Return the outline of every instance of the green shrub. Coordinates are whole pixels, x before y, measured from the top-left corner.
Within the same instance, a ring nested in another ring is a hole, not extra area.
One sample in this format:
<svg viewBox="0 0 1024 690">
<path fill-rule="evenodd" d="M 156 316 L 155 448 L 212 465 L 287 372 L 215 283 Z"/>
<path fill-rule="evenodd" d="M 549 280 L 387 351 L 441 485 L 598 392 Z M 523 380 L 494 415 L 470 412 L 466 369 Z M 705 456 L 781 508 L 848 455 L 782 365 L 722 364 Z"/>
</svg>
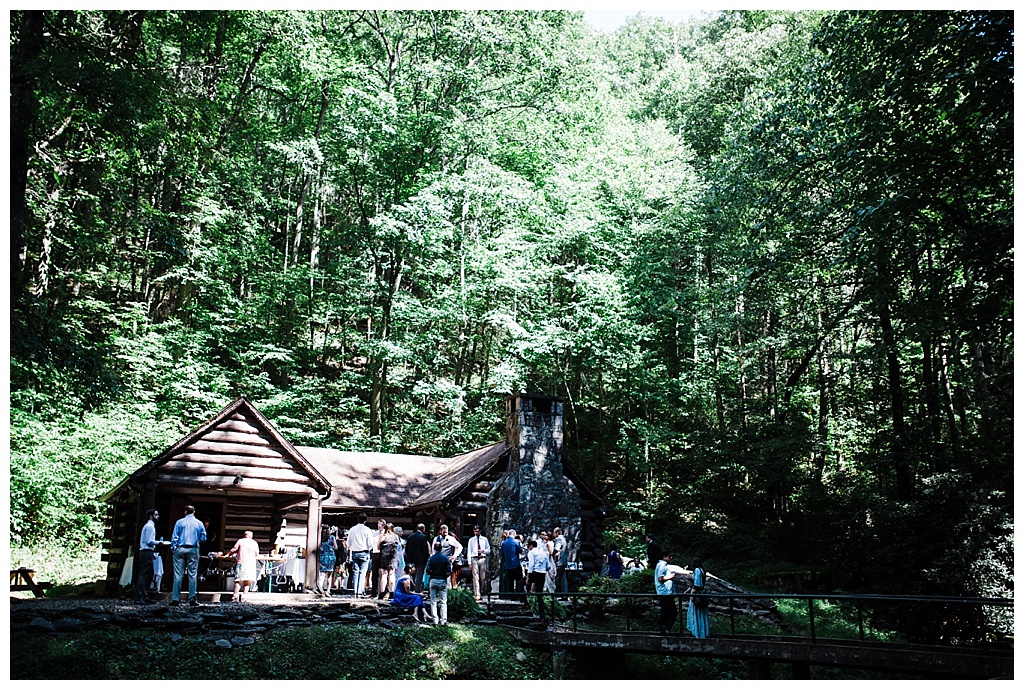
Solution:
<svg viewBox="0 0 1024 690">
<path fill-rule="evenodd" d="M 455 587 L 448 590 L 447 598 L 448 616 L 450 620 L 459 620 L 469 617 L 476 617 L 483 616 L 485 613 L 468 589 L 460 587 Z"/>
<path fill-rule="evenodd" d="M 646 569 L 632 573 L 626 574 L 619 580 L 621 591 L 624 593 L 630 593 L 641 594 L 654 592 L 654 571 L 650 569 Z"/>
</svg>

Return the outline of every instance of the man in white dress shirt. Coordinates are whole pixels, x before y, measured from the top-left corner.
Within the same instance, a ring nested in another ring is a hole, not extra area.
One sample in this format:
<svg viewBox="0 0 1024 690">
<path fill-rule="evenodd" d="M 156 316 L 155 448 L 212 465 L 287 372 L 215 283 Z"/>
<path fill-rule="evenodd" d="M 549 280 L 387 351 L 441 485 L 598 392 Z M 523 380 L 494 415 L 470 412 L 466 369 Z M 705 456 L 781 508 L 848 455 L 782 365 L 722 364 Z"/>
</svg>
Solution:
<svg viewBox="0 0 1024 690">
<path fill-rule="evenodd" d="M 445 524 L 440 525 L 438 534 L 433 541 L 434 545 L 440 545 L 442 554 L 448 558 L 452 565 L 451 581 L 450 586 L 453 587 L 457 586 L 458 578 L 457 565 L 459 557 L 464 549 L 458 539 L 453 535 L 449 533 L 449 527 Z"/>
<path fill-rule="evenodd" d="M 353 567 L 352 581 L 353 585 L 353 597 L 365 597 L 366 577 L 371 558 L 371 552 L 377 541 L 377 533 L 365 524 L 369 517 L 362 512 L 359 516 L 359 522 L 348 531 L 348 545 L 351 555 Z"/>
<path fill-rule="evenodd" d="M 488 577 L 488 557 L 491 551 L 489 540 L 481 534 L 480 526 L 473 526 L 473 536 L 469 539 L 467 550 L 472 576 L 474 596 L 477 601 L 481 601 L 482 593 L 490 591 Z"/>
</svg>

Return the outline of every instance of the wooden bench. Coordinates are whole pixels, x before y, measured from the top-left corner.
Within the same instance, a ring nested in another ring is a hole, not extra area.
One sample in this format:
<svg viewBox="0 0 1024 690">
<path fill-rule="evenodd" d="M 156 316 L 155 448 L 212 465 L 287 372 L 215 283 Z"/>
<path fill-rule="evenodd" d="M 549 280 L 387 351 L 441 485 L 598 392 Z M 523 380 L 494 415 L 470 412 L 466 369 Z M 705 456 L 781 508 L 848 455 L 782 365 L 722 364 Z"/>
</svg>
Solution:
<svg viewBox="0 0 1024 690">
<path fill-rule="evenodd" d="M 32 591 L 36 597 L 45 597 L 45 590 L 52 587 L 52 583 L 46 582 L 35 583 L 34 578 L 35 570 L 27 568 L 18 568 L 10 570 L 10 591 Z"/>
</svg>

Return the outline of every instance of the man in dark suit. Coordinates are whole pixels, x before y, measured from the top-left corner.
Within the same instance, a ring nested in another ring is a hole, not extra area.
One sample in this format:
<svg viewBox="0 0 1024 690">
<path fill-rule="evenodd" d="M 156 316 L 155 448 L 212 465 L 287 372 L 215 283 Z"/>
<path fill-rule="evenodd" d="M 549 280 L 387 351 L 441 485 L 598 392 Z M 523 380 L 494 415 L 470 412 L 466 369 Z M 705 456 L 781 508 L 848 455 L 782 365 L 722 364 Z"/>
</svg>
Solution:
<svg viewBox="0 0 1024 690">
<path fill-rule="evenodd" d="M 408 537 L 405 552 L 405 558 L 406 562 L 414 564 L 416 568 L 416 574 L 414 578 L 414 587 L 417 592 L 422 592 L 424 588 L 423 584 L 425 576 L 425 567 L 430 555 L 429 540 L 425 532 L 426 527 L 422 523 L 417 525 L 416 530 Z"/>
<path fill-rule="evenodd" d="M 653 534 L 648 532 L 645 536 L 647 544 L 647 568 L 654 569 L 661 558 L 662 554 L 662 547 L 655 542 Z"/>
</svg>

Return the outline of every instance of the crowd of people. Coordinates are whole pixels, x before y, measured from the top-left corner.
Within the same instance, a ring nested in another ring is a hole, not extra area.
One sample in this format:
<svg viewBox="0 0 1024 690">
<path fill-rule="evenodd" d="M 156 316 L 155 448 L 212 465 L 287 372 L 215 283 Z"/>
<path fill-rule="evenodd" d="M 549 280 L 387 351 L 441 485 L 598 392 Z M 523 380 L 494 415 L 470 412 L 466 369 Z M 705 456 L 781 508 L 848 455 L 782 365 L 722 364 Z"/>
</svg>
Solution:
<svg viewBox="0 0 1024 690">
<path fill-rule="evenodd" d="M 318 577 L 313 591 L 326 598 L 346 589 L 355 597 L 393 600 L 396 605 L 411 608 L 416 622 L 447 625 L 447 595 L 450 588 L 457 587 L 463 566 L 468 568 L 474 598 L 479 601 L 492 591 L 488 567 L 492 550 L 490 541 L 475 524 L 465 546 L 443 523 L 431 539 L 422 523 L 406 538 L 402 528 L 380 518 L 374 531 L 365 512 L 349 530 L 324 525 L 318 557 Z M 563 528 L 557 525 L 526 541 L 513 529 L 504 529 L 496 550 L 499 561 L 499 592 L 518 597 L 530 593 L 568 593 L 568 547 Z M 646 534 L 647 565 L 654 570 L 654 585 L 660 606 L 660 633 L 668 635 L 675 623 L 675 597 L 688 595 L 687 628 L 697 639 L 709 636 L 708 598 L 704 595 L 706 575 L 700 558 L 693 559 L 690 587 L 684 592 L 676 592 L 676 578 L 685 571 L 671 564 L 672 553 Z M 170 605 L 178 605 L 185 575 L 188 580 L 188 605 L 199 606 L 196 595 L 200 543 L 207 541 L 207 527 L 195 517 L 195 507 L 185 506 L 185 515 L 174 524 L 170 544 L 174 575 Z M 151 509 L 141 530 L 137 560 L 140 565 L 133 589 L 133 600 L 140 604 L 149 603 L 155 563 L 161 562 L 156 554 L 158 510 Z M 248 529 L 224 556 L 236 558 L 233 601 L 241 601 L 259 577 L 259 546 Z M 624 576 L 625 561 L 613 542 L 605 556 L 604 574 L 616 580 Z"/>
</svg>

